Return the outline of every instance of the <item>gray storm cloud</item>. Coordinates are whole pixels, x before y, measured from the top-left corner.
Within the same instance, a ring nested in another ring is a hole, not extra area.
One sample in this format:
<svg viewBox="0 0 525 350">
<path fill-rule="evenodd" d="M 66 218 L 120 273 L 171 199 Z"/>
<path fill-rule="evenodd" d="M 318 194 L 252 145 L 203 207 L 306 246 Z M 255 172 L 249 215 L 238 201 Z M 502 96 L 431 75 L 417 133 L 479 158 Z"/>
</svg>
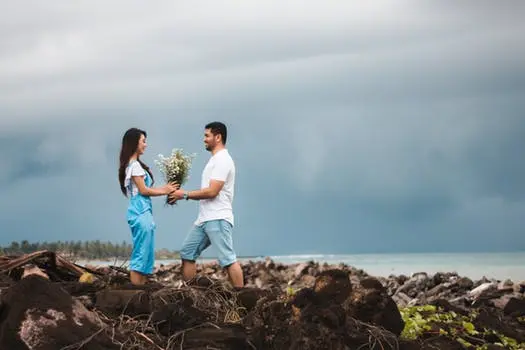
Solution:
<svg viewBox="0 0 525 350">
<path fill-rule="evenodd" d="M 35 2 L 30 6 L 8 5 L 2 16 L 5 34 L 0 39 L 0 100 L 6 113 L 29 119 L 42 118 L 46 111 L 49 117 L 95 105 L 118 108 L 128 105 L 138 108 L 153 104 L 168 106 L 201 104 L 203 100 L 214 104 L 232 106 L 240 99 L 261 104 L 281 98 L 284 104 L 292 98 L 302 99 L 317 95 L 330 102 L 336 96 L 338 102 L 381 99 L 388 100 L 424 98 L 446 94 L 450 96 L 480 93 L 479 89 L 507 89 L 523 82 L 523 69 L 519 69 L 525 48 L 519 44 L 524 28 L 517 10 L 508 7 L 473 4 L 469 7 L 431 7 L 406 3 L 361 4 L 357 6 L 343 3 L 302 5 L 298 8 L 277 2 L 239 6 L 233 3 L 191 7 L 178 3 L 158 4 L 145 9 L 138 3 L 113 3 L 114 9 L 123 15 L 112 15 L 111 8 L 100 8 L 89 2 L 81 2 L 72 6 L 45 6 Z"/>
</svg>

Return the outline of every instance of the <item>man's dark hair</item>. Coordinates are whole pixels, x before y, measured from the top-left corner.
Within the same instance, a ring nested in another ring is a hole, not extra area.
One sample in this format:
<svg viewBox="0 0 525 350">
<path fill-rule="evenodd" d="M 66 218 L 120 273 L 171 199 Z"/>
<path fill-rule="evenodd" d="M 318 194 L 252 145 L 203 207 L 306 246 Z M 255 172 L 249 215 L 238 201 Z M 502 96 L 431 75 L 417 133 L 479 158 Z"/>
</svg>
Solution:
<svg viewBox="0 0 525 350">
<path fill-rule="evenodd" d="M 210 129 L 211 133 L 214 135 L 220 134 L 222 139 L 222 143 L 225 145 L 226 144 L 227 136 L 227 129 L 226 125 L 220 122 L 210 122 L 212 123 L 208 123 L 205 127 L 205 129 Z"/>
</svg>

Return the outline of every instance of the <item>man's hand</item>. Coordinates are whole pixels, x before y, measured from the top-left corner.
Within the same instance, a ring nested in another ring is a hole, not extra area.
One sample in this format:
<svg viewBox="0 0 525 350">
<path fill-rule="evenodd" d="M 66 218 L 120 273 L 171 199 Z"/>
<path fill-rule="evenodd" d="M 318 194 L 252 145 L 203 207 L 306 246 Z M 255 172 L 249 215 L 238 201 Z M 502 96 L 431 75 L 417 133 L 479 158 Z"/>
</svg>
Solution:
<svg viewBox="0 0 525 350">
<path fill-rule="evenodd" d="M 178 200 L 183 199 L 185 190 L 181 189 L 179 189 L 172 192 L 168 195 L 168 203 L 171 204 L 175 203 Z"/>
</svg>

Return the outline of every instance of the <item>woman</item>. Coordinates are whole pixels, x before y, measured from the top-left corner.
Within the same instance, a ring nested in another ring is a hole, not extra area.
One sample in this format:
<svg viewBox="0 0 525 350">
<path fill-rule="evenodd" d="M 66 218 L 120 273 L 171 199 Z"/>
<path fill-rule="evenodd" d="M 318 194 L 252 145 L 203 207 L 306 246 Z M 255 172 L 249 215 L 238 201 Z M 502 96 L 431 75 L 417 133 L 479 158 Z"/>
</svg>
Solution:
<svg viewBox="0 0 525 350">
<path fill-rule="evenodd" d="M 132 284 L 141 285 L 147 283 L 147 276 L 153 272 L 154 264 L 154 236 L 156 225 L 153 219 L 151 196 L 158 196 L 167 195 L 179 188 L 178 184 L 169 184 L 156 188 L 152 187 L 154 181 L 150 168 L 139 159 L 147 147 L 146 140 L 147 135 L 145 131 L 135 128 L 130 128 L 123 136 L 120 154 L 119 180 L 122 193 L 130 199 L 127 214 L 127 220 L 131 230 L 133 245 L 130 264 L 130 277 Z"/>
</svg>

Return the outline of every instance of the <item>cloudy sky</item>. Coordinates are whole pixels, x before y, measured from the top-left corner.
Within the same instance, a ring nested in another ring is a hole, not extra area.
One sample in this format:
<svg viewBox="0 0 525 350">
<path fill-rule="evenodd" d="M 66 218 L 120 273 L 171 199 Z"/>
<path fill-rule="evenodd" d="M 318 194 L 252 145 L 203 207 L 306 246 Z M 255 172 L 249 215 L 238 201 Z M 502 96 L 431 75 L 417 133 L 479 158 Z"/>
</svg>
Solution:
<svg viewBox="0 0 525 350">
<path fill-rule="evenodd" d="M 494 251 L 525 250 L 525 21 L 525 2 L 497 2 L 319 1 L 262 1 L 144 2 L 137 1 L 3 2 L 0 12 L 0 145 L 2 149 L 0 177 L 4 186 L 0 197 L 1 245 L 16 240 L 131 240 L 125 218 L 127 199 L 121 195 L 117 179 L 117 161 L 122 133 L 133 125 L 148 131 L 149 148 L 142 160 L 154 167 L 154 157 L 177 146 L 198 154 L 188 188 L 197 188 L 202 170 L 209 156 L 202 144 L 203 125 L 217 119 L 229 125 L 228 147 L 237 165 L 235 245 L 240 255 L 446 251 Z M 162 198 L 154 198 L 154 213 L 158 225 L 157 246 L 178 249 L 197 214 L 197 202 L 181 203 L 176 207 L 164 207 Z M 163 182 L 160 172 L 153 170 L 158 184 Z"/>
</svg>

